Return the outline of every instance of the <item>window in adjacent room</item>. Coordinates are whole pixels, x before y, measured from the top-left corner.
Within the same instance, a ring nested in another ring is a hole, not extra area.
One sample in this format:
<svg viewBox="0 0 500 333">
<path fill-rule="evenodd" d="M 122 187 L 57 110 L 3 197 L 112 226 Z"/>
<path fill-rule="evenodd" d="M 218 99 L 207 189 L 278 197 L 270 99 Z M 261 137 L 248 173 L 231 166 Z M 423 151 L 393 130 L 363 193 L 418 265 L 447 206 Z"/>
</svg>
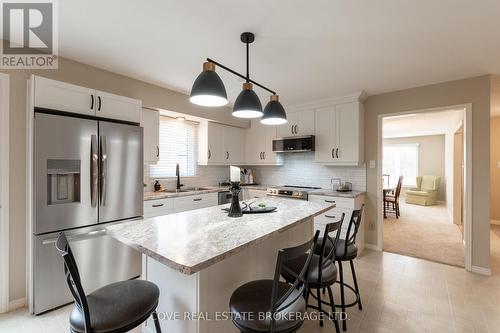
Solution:
<svg viewBox="0 0 500 333">
<path fill-rule="evenodd" d="M 197 154 L 197 146 L 198 124 L 190 121 L 182 121 L 172 118 L 164 116 L 160 116 L 160 127 L 159 162 L 155 165 L 150 165 L 150 178 L 157 178 L 176 177 L 176 164 L 179 163 L 180 169 L 180 175 L 184 177 L 196 176 Z"/>
<path fill-rule="evenodd" d="M 418 151 L 419 147 L 418 144 L 397 144 L 393 145 L 383 145 L 383 174 L 389 176 L 389 183 L 390 187 L 396 187 L 399 176 L 403 176 L 403 186 L 416 186 L 416 178 L 418 174 Z M 384 179 L 384 184 L 386 184 L 387 179 Z"/>
</svg>

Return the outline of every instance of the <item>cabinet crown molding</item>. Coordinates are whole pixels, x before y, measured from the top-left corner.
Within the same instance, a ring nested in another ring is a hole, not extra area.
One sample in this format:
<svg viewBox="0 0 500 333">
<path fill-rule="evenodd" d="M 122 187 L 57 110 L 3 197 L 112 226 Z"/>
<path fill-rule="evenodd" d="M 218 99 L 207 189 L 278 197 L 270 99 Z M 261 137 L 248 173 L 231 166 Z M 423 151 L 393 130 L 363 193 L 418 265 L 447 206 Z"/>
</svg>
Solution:
<svg viewBox="0 0 500 333">
<path fill-rule="evenodd" d="M 363 89 L 362 91 L 347 95 L 327 98 L 300 104 L 290 105 L 285 105 L 285 110 L 288 112 L 294 112 L 306 109 L 311 109 L 320 108 L 333 105 L 346 103 L 353 102 L 358 102 L 363 103 L 367 99 L 368 95 Z"/>
</svg>

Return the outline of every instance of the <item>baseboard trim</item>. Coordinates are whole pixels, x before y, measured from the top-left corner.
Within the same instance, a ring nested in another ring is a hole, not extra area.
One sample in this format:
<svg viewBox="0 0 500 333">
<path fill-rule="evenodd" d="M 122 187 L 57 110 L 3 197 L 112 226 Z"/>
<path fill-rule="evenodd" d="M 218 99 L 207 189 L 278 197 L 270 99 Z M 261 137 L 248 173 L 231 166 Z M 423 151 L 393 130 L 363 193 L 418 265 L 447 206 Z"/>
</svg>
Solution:
<svg viewBox="0 0 500 333">
<path fill-rule="evenodd" d="M 491 224 L 494 225 L 500 225 L 500 220 L 491 220 Z"/>
<path fill-rule="evenodd" d="M 472 266 L 471 270 L 474 274 L 475 273 L 482 275 L 489 276 L 491 275 L 491 269 L 477 266 Z"/>
<path fill-rule="evenodd" d="M 27 303 L 26 302 L 26 298 L 18 298 L 20 299 L 13 300 L 9 302 L 9 311 L 12 311 L 21 308 L 25 307 Z"/>
<path fill-rule="evenodd" d="M 381 251 L 381 250 L 377 245 L 373 244 L 365 243 L 365 248 L 373 251 Z"/>
</svg>

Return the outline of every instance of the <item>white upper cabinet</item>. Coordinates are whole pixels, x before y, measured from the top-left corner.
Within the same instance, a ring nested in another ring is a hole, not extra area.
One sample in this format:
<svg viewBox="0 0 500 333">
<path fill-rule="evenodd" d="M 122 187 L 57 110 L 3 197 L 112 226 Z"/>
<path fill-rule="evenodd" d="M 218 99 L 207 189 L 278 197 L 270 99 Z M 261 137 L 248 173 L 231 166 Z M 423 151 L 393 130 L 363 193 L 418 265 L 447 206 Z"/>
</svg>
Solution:
<svg viewBox="0 0 500 333">
<path fill-rule="evenodd" d="M 228 126 L 223 126 L 224 140 L 225 158 L 227 163 L 239 165 L 244 163 L 245 157 L 244 151 L 245 147 L 245 134 L 244 129 Z"/>
<path fill-rule="evenodd" d="M 105 118 L 130 122 L 139 123 L 141 118 L 141 109 L 142 101 L 108 93 L 63 82 L 37 76 L 33 76 L 34 80 L 35 100 L 35 107 L 43 108 Z"/>
<path fill-rule="evenodd" d="M 142 109 L 141 127 L 143 127 L 144 139 L 144 164 L 154 164 L 158 163 L 159 159 L 159 130 L 160 116 L 158 111 L 147 109 Z"/>
<path fill-rule="evenodd" d="M 316 147 L 315 160 L 320 163 L 334 165 L 358 165 L 362 163 L 364 159 L 364 153 L 363 149 L 364 145 L 364 112 L 362 104 L 358 102 L 350 102 L 316 109 L 316 134 L 315 143 Z"/>
<path fill-rule="evenodd" d="M 283 156 L 280 154 L 274 153 L 272 149 L 272 142 L 277 136 L 277 130 L 276 126 L 263 125 L 257 120 L 251 120 L 251 128 L 246 130 L 245 147 L 245 165 L 281 165 L 283 162 Z"/>
<path fill-rule="evenodd" d="M 96 112 L 96 116 L 110 119 L 114 119 L 132 122 L 140 122 L 142 103 L 141 101 L 134 99 L 96 90 L 95 93 L 97 103 Z"/>
<path fill-rule="evenodd" d="M 287 117 L 288 123 L 278 126 L 278 138 L 310 135 L 314 135 L 315 131 L 315 114 L 313 109 L 307 110 L 291 112 L 287 113 Z"/>
<path fill-rule="evenodd" d="M 93 89 L 83 87 L 37 76 L 34 76 L 34 99 L 35 107 L 43 108 L 81 114 L 85 115 L 94 116 L 96 108 L 96 102 Z"/>
<path fill-rule="evenodd" d="M 220 124 L 208 121 L 202 121 L 199 126 L 199 131 L 198 164 L 203 165 L 220 165 L 243 164 L 244 160 L 244 151 L 245 147 L 244 138 L 245 138 L 244 129 Z"/>
</svg>

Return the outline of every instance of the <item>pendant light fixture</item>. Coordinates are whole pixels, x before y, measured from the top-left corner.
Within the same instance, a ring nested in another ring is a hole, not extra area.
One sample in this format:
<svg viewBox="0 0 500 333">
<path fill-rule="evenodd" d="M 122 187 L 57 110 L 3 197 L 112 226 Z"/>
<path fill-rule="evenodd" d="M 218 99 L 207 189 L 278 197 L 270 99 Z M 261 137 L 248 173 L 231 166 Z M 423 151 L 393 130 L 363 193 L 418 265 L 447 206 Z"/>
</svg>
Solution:
<svg viewBox="0 0 500 333">
<path fill-rule="evenodd" d="M 232 115 L 236 117 L 249 119 L 262 117 L 261 123 L 268 125 L 275 125 L 287 123 L 286 113 L 275 92 L 251 79 L 249 73 L 249 46 L 255 39 L 254 33 L 249 32 L 245 32 L 241 34 L 240 39 L 246 46 L 246 74 L 245 76 L 209 58 L 203 67 L 203 71 L 194 82 L 191 92 L 190 101 L 195 104 L 206 106 L 219 106 L 227 104 L 227 97 L 223 83 L 219 76 L 214 71 L 216 65 L 225 70 L 233 74 L 242 78 L 246 81 L 243 85 L 243 89 L 235 100 Z M 257 95 L 253 90 L 253 84 L 271 93 L 271 100 L 266 106 L 263 113 L 261 103 Z M 217 104 L 224 102 L 224 104 Z"/>
<path fill-rule="evenodd" d="M 205 62 L 203 65 L 203 71 L 196 79 L 192 87 L 190 97 L 190 102 L 197 105 L 211 107 L 216 107 L 226 105 L 228 101 L 225 87 L 221 79 L 215 71 L 215 64 L 211 62 Z"/>
<path fill-rule="evenodd" d="M 270 100 L 266 106 L 264 110 L 264 114 L 260 121 L 262 124 L 269 125 L 281 125 L 287 123 L 286 113 L 283 107 L 279 101 L 279 95 L 271 95 Z"/>
</svg>

